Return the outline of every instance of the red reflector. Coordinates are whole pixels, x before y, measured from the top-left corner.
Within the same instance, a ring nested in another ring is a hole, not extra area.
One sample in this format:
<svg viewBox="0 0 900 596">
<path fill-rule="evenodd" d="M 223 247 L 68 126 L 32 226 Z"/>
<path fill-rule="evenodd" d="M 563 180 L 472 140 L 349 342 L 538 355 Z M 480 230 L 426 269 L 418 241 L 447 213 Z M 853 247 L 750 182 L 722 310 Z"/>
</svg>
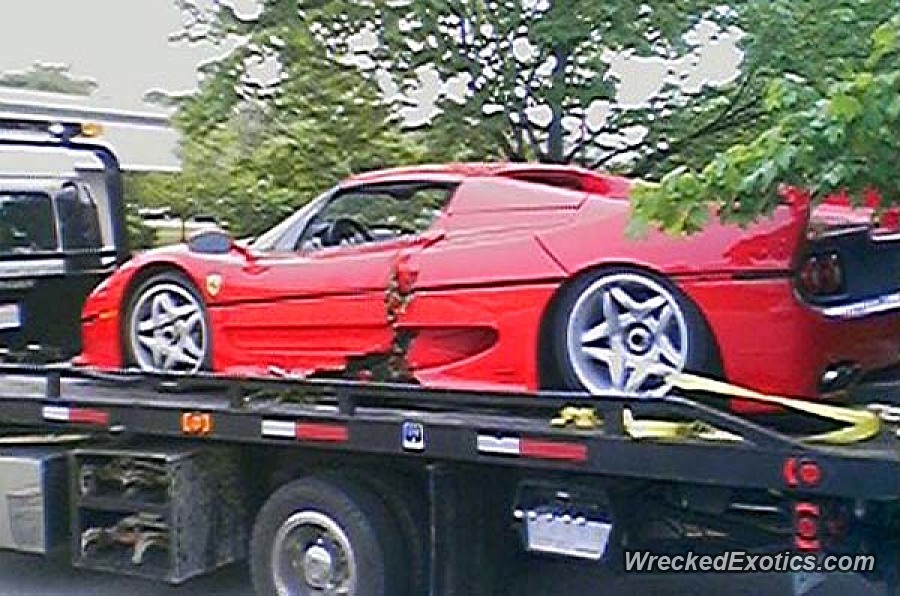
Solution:
<svg viewBox="0 0 900 596">
<path fill-rule="evenodd" d="M 783 465 L 782 473 L 785 483 L 790 487 L 795 487 L 798 483 L 796 466 L 797 468 L 797 463 L 795 458 L 787 458 Z"/>
<path fill-rule="evenodd" d="M 818 517 L 820 513 L 820 509 L 819 506 L 813 503 L 805 502 L 800 502 L 795 504 L 795 515 L 799 517 L 805 515 L 809 516 Z"/>
<path fill-rule="evenodd" d="M 100 410 L 73 408 L 69 412 L 69 422 L 76 423 L 90 424 L 108 426 L 109 422 L 109 415 L 107 412 Z"/>
<path fill-rule="evenodd" d="M 818 532 L 818 521 L 817 519 L 820 515 L 820 507 L 814 503 L 806 502 L 799 502 L 794 505 L 795 524 L 794 525 L 795 530 L 794 543 L 797 550 L 804 551 L 815 551 L 821 549 L 821 544 L 817 536 Z"/>
<path fill-rule="evenodd" d="M 535 440 L 522 438 L 520 442 L 520 456 L 543 459 L 578 461 L 587 461 L 587 450 L 586 446 L 582 444 Z"/>
<path fill-rule="evenodd" d="M 817 486 L 821 480 L 821 470 L 816 462 L 808 461 L 800 463 L 799 472 L 799 477 L 801 482 L 805 485 L 810 486 Z"/>
<path fill-rule="evenodd" d="M 802 551 L 817 551 L 821 549 L 821 544 L 818 539 L 808 540 L 802 538 L 798 536 L 795 536 L 794 543 L 797 550 Z"/>
<path fill-rule="evenodd" d="M 346 442 L 349 438 L 349 432 L 346 426 L 331 424 L 307 423 L 296 423 L 295 435 L 297 439 L 302 440 L 322 441 L 331 442 Z"/>
<path fill-rule="evenodd" d="M 818 527 L 816 520 L 811 517 L 802 517 L 796 521 L 796 532 L 799 537 L 806 540 L 811 540 L 817 537 Z"/>
</svg>

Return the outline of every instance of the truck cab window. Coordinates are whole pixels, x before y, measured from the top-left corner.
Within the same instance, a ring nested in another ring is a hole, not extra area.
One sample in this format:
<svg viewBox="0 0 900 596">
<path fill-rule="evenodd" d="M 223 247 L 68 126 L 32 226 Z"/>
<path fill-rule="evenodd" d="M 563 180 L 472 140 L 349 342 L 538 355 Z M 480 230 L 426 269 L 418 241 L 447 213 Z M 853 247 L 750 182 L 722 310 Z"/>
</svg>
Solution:
<svg viewBox="0 0 900 596">
<path fill-rule="evenodd" d="M 20 193 L 0 193 L 0 254 L 55 251 L 58 247 L 51 199 L 47 194 L 35 192 L 24 192 Z"/>
<path fill-rule="evenodd" d="M 86 189 L 79 189 L 75 184 L 67 183 L 56 195 L 56 204 L 59 217 L 59 226 L 63 249 L 87 250 L 100 248 L 102 244 L 99 221 L 96 205 Z"/>
</svg>

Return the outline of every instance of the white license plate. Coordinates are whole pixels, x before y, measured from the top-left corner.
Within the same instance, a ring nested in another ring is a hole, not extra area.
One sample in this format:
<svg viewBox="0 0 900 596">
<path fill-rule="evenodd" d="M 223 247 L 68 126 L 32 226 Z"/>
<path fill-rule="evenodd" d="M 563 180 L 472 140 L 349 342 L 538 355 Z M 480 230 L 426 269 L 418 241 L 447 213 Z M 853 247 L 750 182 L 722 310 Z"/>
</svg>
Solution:
<svg viewBox="0 0 900 596">
<path fill-rule="evenodd" d="M 19 304 L 0 304 L 0 330 L 17 329 L 21 327 L 21 310 Z"/>
</svg>

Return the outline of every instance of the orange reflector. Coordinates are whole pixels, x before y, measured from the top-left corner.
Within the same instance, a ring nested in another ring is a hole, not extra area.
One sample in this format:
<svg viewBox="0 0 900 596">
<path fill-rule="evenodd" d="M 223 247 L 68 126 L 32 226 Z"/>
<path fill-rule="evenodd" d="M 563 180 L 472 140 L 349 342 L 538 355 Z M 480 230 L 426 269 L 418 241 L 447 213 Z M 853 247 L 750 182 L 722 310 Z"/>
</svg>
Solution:
<svg viewBox="0 0 900 596">
<path fill-rule="evenodd" d="M 211 414 L 198 412 L 184 412 L 181 417 L 181 429 L 183 433 L 191 435 L 210 435 L 213 429 L 213 418 Z"/>
<path fill-rule="evenodd" d="M 89 122 L 90 123 L 82 123 L 80 127 L 81 136 L 89 138 L 95 138 L 101 136 L 103 132 L 103 128 L 101 124 Z"/>
</svg>

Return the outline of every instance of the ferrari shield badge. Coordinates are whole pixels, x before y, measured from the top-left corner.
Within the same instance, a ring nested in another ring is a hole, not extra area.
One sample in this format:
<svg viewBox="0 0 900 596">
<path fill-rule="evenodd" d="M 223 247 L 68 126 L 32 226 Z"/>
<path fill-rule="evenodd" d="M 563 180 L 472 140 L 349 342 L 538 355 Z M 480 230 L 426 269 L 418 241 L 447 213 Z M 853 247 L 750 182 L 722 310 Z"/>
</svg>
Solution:
<svg viewBox="0 0 900 596">
<path fill-rule="evenodd" d="M 223 285 L 223 280 L 221 275 L 213 273 L 206 276 L 206 289 L 209 295 L 213 297 L 217 296 L 221 290 Z"/>
</svg>

